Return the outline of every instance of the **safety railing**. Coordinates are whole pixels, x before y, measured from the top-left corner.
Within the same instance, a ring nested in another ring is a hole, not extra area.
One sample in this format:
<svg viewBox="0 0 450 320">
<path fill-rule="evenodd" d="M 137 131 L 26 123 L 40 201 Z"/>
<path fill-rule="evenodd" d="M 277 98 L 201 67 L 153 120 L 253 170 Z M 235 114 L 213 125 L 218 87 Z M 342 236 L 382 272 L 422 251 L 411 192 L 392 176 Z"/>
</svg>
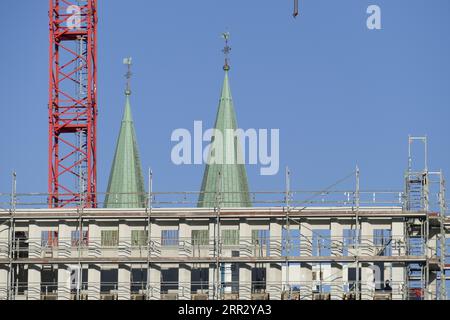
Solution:
<svg viewBox="0 0 450 320">
<path fill-rule="evenodd" d="M 14 242 L 12 255 L 18 259 L 35 258 L 118 257 L 126 257 L 143 258 L 148 256 L 153 257 L 208 258 L 215 254 L 216 248 L 223 258 L 242 257 L 255 257 L 259 258 L 281 256 L 298 257 L 355 256 L 421 256 L 425 254 L 425 243 L 423 239 L 411 243 L 405 242 L 404 237 L 394 235 L 390 238 L 364 237 L 357 243 L 353 237 L 305 237 L 300 234 L 296 237 L 268 237 L 267 239 L 259 240 L 252 237 L 241 237 L 234 243 L 218 241 L 214 238 L 208 238 L 204 243 L 193 242 L 191 238 L 177 238 L 169 244 L 164 244 L 160 237 L 152 237 L 148 248 L 147 239 L 138 242 L 146 244 L 135 243 L 135 238 L 118 238 L 114 244 L 97 237 L 92 237 L 76 245 L 70 238 L 59 238 L 51 242 L 45 241 L 40 238 L 20 239 Z M 0 258 L 8 259 L 10 247 L 6 241 L 0 243 Z M 437 250 L 429 247 L 429 254 L 435 256 Z"/>
<path fill-rule="evenodd" d="M 352 296 L 356 299 L 356 294 L 362 300 L 387 299 L 403 299 L 404 295 L 413 292 L 405 286 L 403 282 L 395 281 L 389 283 L 383 282 L 377 283 L 372 280 L 353 281 L 283 281 L 277 282 L 264 280 L 260 281 L 240 281 L 220 282 L 218 289 L 214 281 L 191 281 L 184 282 L 163 280 L 159 282 L 133 281 L 118 281 L 110 280 L 101 282 L 84 280 L 79 287 L 76 283 L 56 280 L 52 282 L 16 282 L 13 288 L 9 288 L 4 284 L 0 283 L 0 300 L 8 299 L 7 292 L 13 294 L 15 299 L 20 300 L 63 300 L 89 299 L 96 300 L 137 299 L 141 300 L 154 299 L 167 299 L 171 300 L 182 299 L 222 299 L 263 300 L 267 299 L 304 300 L 325 299 L 344 300 Z M 418 297 L 410 295 L 410 300 Z"/>
<path fill-rule="evenodd" d="M 354 190 L 293 190 L 288 192 L 284 191 L 258 191 L 246 193 L 253 207 L 266 207 L 270 206 L 283 207 L 288 202 L 289 206 L 298 208 L 323 206 L 330 207 L 356 207 L 358 202 L 360 206 L 403 207 L 405 199 L 403 191 L 362 190 L 358 192 Z M 105 206 L 104 199 L 108 194 L 110 199 L 118 199 L 114 201 L 108 201 L 108 208 L 147 208 L 151 202 L 153 208 L 205 207 L 238 207 L 242 205 L 233 201 L 240 192 L 223 192 L 219 194 L 211 192 L 176 191 L 172 192 L 152 192 L 151 196 L 147 193 L 96 193 L 96 203 L 87 203 L 82 199 L 89 199 L 85 193 L 77 205 L 83 207 L 96 207 L 101 208 Z M 22 209 L 47 208 L 49 195 L 45 193 L 0 193 L 0 211 L 8 212 L 11 208 Z M 201 195 L 205 198 L 220 199 L 212 201 L 208 200 L 200 201 Z M 120 200 L 123 198 L 134 198 L 137 200 Z"/>
</svg>

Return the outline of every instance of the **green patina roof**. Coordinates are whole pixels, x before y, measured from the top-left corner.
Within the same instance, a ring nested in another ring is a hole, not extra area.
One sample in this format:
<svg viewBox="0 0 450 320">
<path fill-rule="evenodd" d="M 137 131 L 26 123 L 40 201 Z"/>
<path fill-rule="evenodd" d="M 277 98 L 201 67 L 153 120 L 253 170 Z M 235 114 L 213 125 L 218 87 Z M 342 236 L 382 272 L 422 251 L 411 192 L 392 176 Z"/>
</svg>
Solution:
<svg viewBox="0 0 450 320">
<path fill-rule="evenodd" d="M 226 151 L 230 146 L 235 150 L 234 154 L 239 155 L 238 150 L 242 150 L 239 141 L 233 137 L 227 139 L 226 129 L 238 129 L 233 103 L 229 84 L 228 75 L 229 66 L 225 69 L 225 76 L 215 124 L 215 129 L 220 131 L 223 136 L 223 161 L 221 164 L 215 163 L 206 164 L 201 189 L 201 193 L 198 202 L 198 207 L 215 207 L 216 191 L 218 188 L 222 195 L 221 207 L 251 207 L 246 170 L 244 164 L 235 162 L 234 164 L 227 164 L 225 158 Z M 214 149 L 216 140 L 212 140 L 212 149 Z M 220 180 L 221 185 L 217 184 Z M 221 176 L 219 179 L 219 171 Z M 211 160 L 211 153 L 209 158 Z"/>
<path fill-rule="evenodd" d="M 126 103 L 117 144 L 113 163 L 110 174 L 107 192 L 104 205 L 105 208 L 141 208 L 145 207 L 146 199 L 142 169 L 138 149 L 133 121 L 131 112 L 130 99 L 130 93 L 127 89 L 126 96 Z"/>
</svg>

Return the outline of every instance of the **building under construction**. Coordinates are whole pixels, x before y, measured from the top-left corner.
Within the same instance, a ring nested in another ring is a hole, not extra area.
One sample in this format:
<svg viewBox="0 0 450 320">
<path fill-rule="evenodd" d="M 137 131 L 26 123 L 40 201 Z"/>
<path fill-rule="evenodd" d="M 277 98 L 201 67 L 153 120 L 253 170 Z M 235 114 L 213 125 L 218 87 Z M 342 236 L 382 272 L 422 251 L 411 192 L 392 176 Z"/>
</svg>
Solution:
<svg viewBox="0 0 450 320">
<path fill-rule="evenodd" d="M 322 191 L 290 190 L 290 172 L 286 168 L 286 188 L 279 192 L 250 192 L 244 164 L 206 164 L 200 192 L 154 192 L 151 171 L 146 186 L 139 155 L 131 108 L 130 71 L 125 92 L 125 106 L 106 194 L 96 190 L 96 25 L 97 19 L 96 0 L 76 1 L 50 0 L 50 32 L 52 41 L 50 53 L 49 140 L 49 188 L 46 194 L 22 194 L 17 192 L 14 173 L 11 192 L 0 194 L 0 221 L 0 299 L 21 300 L 175 300 L 391 300 L 447 300 L 446 275 L 450 218 L 446 204 L 444 175 L 427 167 L 427 137 L 409 137 L 409 165 L 404 176 L 404 189 L 395 191 L 359 190 L 359 168 Z M 215 130 L 238 129 L 229 81 L 228 34 L 223 34 L 226 41 L 224 78 L 215 125 Z M 81 24 L 77 29 L 65 27 L 67 6 L 72 2 L 81 5 Z M 414 168 L 412 147 L 424 147 L 425 167 L 419 170 Z M 338 190 L 339 182 L 354 180 L 353 190 Z M 75 190 L 68 187 L 66 175 L 79 181 Z M 75 91 L 69 93 L 64 81 L 77 84 Z M 234 139 L 223 144 L 224 149 L 231 143 L 237 148 L 241 148 Z M 125 63 L 130 67 L 132 59 L 125 59 Z"/>
</svg>

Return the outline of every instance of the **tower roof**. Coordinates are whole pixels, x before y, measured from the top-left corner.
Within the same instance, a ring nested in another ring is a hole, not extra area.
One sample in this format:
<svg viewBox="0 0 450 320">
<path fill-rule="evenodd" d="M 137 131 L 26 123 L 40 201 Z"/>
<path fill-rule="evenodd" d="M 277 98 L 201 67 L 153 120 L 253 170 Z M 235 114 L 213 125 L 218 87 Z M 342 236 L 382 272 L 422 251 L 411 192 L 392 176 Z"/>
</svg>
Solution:
<svg viewBox="0 0 450 320">
<path fill-rule="evenodd" d="M 221 195 L 221 207 L 250 207 L 251 203 L 249 194 L 247 176 L 245 166 L 241 158 L 242 152 L 241 146 L 238 139 L 227 134 L 228 129 L 236 130 L 238 127 L 229 84 L 228 73 L 230 68 L 227 62 L 224 67 L 225 75 L 214 128 L 223 135 L 221 142 L 214 133 L 211 145 L 211 150 L 209 156 L 208 162 L 205 169 L 198 203 L 198 207 L 214 207 L 216 203 L 216 192 L 220 191 Z M 228 161 L 226 154 L 231 152 L 234 161 Z M 212 156 L 214 156 L 216 161 L 212 161 Z"/>
<path fill-rule="evenodd" d="M 130 99 L 131 91 L 127 87 L 126 94 L 126 101 L 119 136 L 117 142 L 114 159 L 110 174 L 107 192 L 104 205 L 105 208 L 140 208 L 145 207 L 146 198 L 142 170 L 131 111 Z"/>
</svg>

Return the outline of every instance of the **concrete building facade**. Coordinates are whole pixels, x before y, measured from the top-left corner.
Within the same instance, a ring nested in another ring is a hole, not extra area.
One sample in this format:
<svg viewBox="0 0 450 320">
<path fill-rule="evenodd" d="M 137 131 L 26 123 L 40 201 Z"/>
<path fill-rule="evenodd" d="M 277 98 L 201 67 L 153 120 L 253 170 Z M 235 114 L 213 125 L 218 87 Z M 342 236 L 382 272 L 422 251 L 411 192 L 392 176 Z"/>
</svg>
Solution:
<svg viewBox="0 0 450 320">
<path fill-rule="evenodd" d="M 87 299 L 91 300 L 112 299 L 126 300 L 131 299 L 242 299 L 296 299 L 300 300 L 323 299 L 341 300 L 346 299 L 440 299 L 438 282 L 441 258 L 436 249 L 438 245 L 436 233 L 440 225 L 440 219 L 421 212 L 406 211 L 399 207 L 362 207 L 356 212 L 354 207 L 289 208 L 287 224 L 287 207 L 269 207 L 264 208 L 222 208 L 110 209 L 37 209 L 0 213 L 0 299 Z M 420 276 L 413 275 L 410 269 L 414 267 L 420 269 Z M 359 240 L 354 234 L 359 225 L 361 231 Z M 450 222 L 448 217 L 444 222 L 447 228 Z M 427 224 L 428 232 L 423 232 Z"/>
</svg>

